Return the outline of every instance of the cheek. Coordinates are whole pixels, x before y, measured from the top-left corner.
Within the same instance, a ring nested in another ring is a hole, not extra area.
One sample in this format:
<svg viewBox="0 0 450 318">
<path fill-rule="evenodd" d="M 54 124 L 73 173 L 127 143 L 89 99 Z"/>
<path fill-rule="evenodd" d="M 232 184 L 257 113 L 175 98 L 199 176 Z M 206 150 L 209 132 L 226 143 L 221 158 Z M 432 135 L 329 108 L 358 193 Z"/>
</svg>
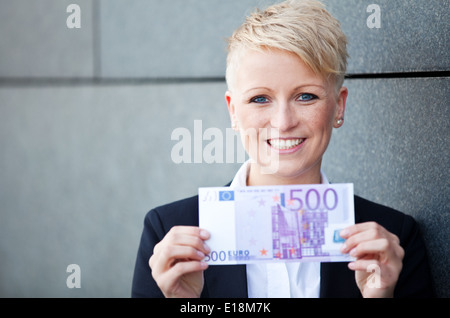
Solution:
<svg viewBox="0 0 450 318">
<path fill-rule="evenodd" d="M 267 120 L 264 112 L 253 109 L 251 109 L 244 107 L 237 107 L 236 110 L 236 118 L 239 124 L 239 128 L 242 129 L 254 128 L 258 129 L 259 128 L 265 127 Z"/>
<path fill-rule="evenodd" d="M 329 102 L 321 105 L 322 106 L 317 109 L 316 115 L 315 113 L 316 125 L 321 126 L 325 129 L 330 129 L 332 128 L 335 115 L 335 104 Z"/>
<path fill-rule="evenodd" d="M 300 117 L 300 122 L 299 126 L 307 127 L 309 131 L 316 135 L 322 135 L 322 137 L 328 138 L 332 131 L 334 120 L 334 113 L 330 108 L 326 107 L 319 107 L 319 108 L 303 113 Z"/>
</svg>

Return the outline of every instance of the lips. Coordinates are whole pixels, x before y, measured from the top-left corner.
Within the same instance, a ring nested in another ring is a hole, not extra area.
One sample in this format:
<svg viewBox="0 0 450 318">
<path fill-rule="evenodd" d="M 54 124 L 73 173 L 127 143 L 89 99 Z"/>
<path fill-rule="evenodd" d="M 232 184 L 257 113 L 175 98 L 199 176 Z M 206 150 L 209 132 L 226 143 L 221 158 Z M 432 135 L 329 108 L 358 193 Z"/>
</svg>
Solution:
<svg viewBox="0 0 450 318">
<path fill-rule="evenodd" d="M 275 149 L 280 150 L 287 150 L 294 149 L 303 143 L 305 139 L 303 138 L 283 138 L 281 139 L 268 139 L 267 141 L 270 146 Z"/>
</svg>

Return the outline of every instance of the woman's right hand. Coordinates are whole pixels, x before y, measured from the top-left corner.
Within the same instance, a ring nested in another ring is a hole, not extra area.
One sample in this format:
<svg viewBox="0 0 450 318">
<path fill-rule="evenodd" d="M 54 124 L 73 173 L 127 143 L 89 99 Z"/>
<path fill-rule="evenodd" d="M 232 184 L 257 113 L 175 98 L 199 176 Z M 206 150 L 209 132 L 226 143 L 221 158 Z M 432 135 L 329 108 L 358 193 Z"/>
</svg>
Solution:
<svg viewBox="0 0 450 318">
<path fill-rule="evenodd" d="M 210 234 L 205 230 L 191 226 L 176 226 L 171 229 L 159 243 L 155 245 L 153 253 L 149 261 L 149 265 L 152 271 L 152 275 L 165 297 L 174 297 L 187 298 L 200 297 L 204 285 L 203 272 L 209 265 L 203 261 L 205 255 L 209 254 L 210 250 L 204 241 L 210 238 Z"/>
</svg>

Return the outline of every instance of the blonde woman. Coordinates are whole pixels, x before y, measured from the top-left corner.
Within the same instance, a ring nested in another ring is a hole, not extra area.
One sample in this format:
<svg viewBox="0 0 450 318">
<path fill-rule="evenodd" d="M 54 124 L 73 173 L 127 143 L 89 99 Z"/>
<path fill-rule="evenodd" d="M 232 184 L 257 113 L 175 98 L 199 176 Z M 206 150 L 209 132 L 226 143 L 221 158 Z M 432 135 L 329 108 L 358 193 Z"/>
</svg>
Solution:
<svg viewBox="0 0 450 318">
<path fill-rule="evenodd" d="M 310 0 L 282 2 L 250 15 L 229 39 L 226 76 L 228 88 L 225 97 L 233 127 L 241 133 L 243 144 L 252 160 L 243 164 L 229 187 L 237 186 L 328 183 L 326 176 L 321 170 L 321 163 L 333 130 L 343 125 L 348 89 L 342 86 L 347 64 L 346 37 L 342 32 L 338 21 L 329 14 L 319 2 Z M 132 293 L 134 297 L 358 297 L 409 297 L 432 296 L 429 271 L 424 244 L 417 225 L 411 217 L 404 214 L 355 196 L 355 224 L 343 230 L 340 235 L 346 240 L 341 251 L 355 257 L 355 261 L 348 263 L 296 263 L 208 266 L 202 259 L 210 252 L 207 244 L 210 233 L 198 227 L 198 197 L 193 197 L 154 209 L 147 214 L 137 258 Z M 380 284 L 374 288 L 368 284 L 368 267 L 371 263 L 379 266 Z M 268 165 L 274 162 L 277 166 L 268 173 Z M 248 134 L 249 129 L 258 133 Z"/>
</svg>

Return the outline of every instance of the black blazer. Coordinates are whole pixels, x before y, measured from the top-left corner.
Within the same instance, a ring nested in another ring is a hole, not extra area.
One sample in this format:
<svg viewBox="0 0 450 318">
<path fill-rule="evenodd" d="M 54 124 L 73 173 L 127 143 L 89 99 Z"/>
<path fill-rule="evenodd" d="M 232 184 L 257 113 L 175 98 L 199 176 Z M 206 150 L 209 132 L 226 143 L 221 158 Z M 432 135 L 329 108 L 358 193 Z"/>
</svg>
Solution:
<svg viewBox="0 0 450 318">
<path fill-rule="evenodd" d="M 412 217 L 384 206 L 379 205 L 359 197 L 355 195 L 355 223 L 375 221 L 399 237 L 401 245 L 405 251 L 402 270 L 394 292 L 394 297 L 433 297 L 434 293 L 431 284 L 431 276 L 424 243 L 417 224 Z M 164 297 L 153 278 L 148 263 L 154 247 L 174 225 L 198 226 L 198 196 L 188 198 L 153 209 L 145 216 L 144 227 L 137 256 L 132 286 L 132 297 Z M 248 298 L 247 288 L 246 265 L 222 265 L 218 266 L 210 266 L 204 273 L 205 283 L 201 296 L 213 298 Z M 354 272 L 348 269 L 346 262 L 321 263 L 320 297 L 362 297 L 356 284 Z"/>
</svg>

